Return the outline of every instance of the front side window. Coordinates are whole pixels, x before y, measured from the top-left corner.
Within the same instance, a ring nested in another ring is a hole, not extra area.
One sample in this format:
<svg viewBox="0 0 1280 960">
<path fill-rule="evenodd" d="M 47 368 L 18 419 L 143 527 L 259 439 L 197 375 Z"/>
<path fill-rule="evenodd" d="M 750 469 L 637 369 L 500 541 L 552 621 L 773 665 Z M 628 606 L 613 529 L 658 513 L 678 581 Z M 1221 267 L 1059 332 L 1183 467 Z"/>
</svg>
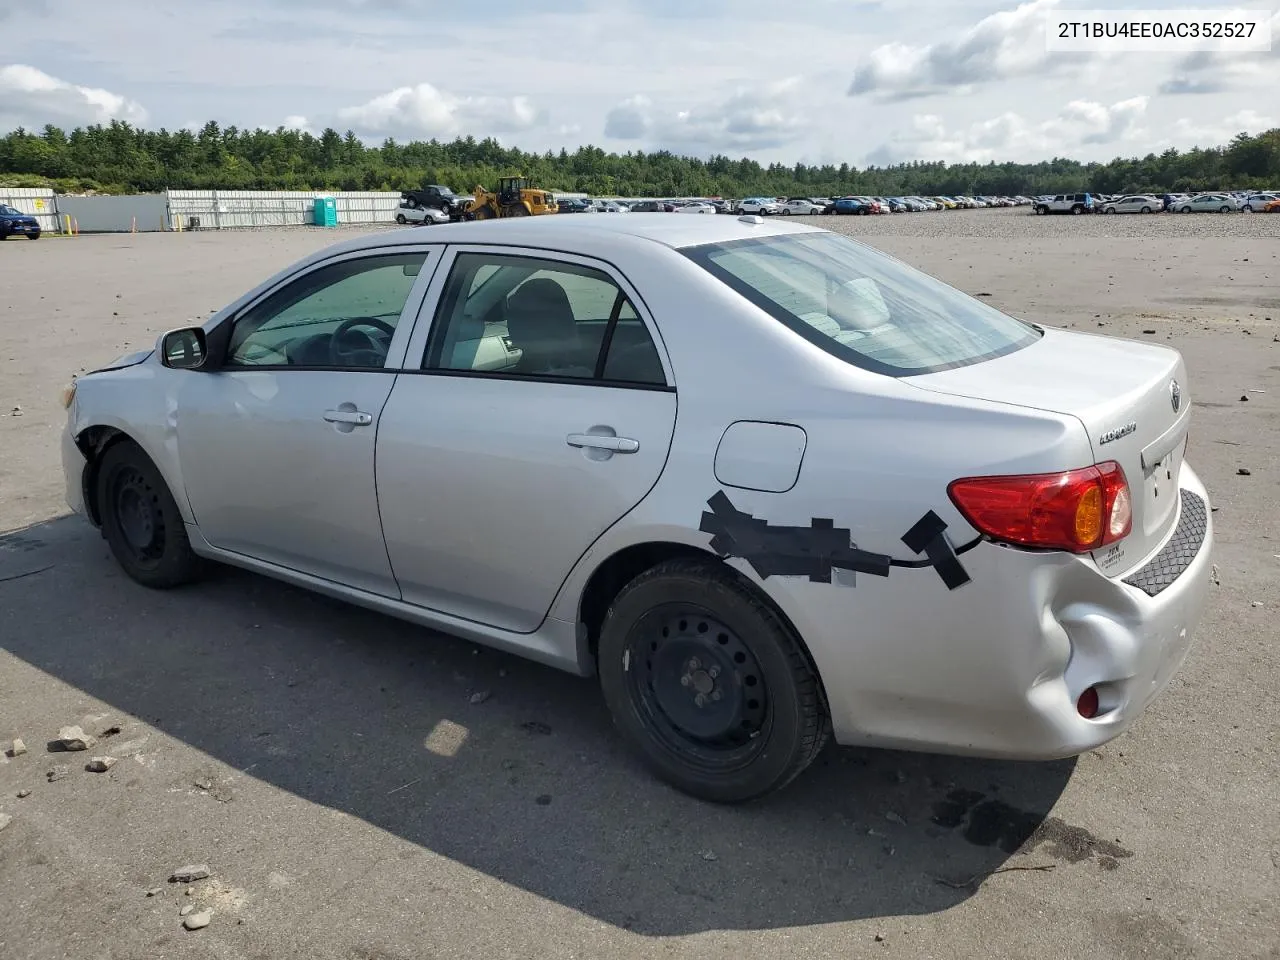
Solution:
<svg viewBox="0 0 1280 960">
<path fill-rule="evenodd" d="M 909 376 L 964 366 L 1007 354 L 1035 342 L 1041 335 L 1034 326 L 1008 316 L 931 277 L 858 242 L 828 232 L 743 240 L 685 248 L 685 255 L 806 340 L 858 367 L 893 376 Z"/>
<path fill-rule="evenodd" d="M 317 368 L 382 368 L 403 309 L 428 253 L 416 252 L 374 256 L 331 264 L 302 276 L 237 318 L 229 344 L 227 363 L 233 366 L 293 366 Z"/>
<path fill-rule="evenodd" d="M 664 386 L 666 381 L 660 358 L 647 328 L 620 287 L 603 271 L 571 263 L 529 257 L 461 252 L 455 260 L 440 303 L 423 368 L 499 375 Z"/>
</svg>

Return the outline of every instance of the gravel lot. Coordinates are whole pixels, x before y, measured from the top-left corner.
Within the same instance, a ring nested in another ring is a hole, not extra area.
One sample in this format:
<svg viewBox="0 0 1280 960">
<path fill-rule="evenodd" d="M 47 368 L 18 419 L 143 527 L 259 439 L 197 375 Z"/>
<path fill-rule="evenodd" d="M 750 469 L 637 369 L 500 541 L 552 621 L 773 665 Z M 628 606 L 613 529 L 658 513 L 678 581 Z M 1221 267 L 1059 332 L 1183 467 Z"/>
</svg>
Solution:
<svg viewBox="0 0 1280 960">
<path fill-rule="evenodd" d="M 1196 412 L 1189 455 L 1214 496 L 1219 578 L 1205 625 L 1182 674 L 1129 735 L 1076 761 L 1033 766 L 834 748 L 781 797 L 746 809 L 710 809 L 654 783 L 620 747 L 591 684 L 232 570 L 180 593 L 151 593 L 124 579 L 97 535 L 65 512 L 56 440 L 63 413 L 56 396 L 71 374 L 152 342 L 159 331 L 207 313 L 290 260 L 335 240 L 333 231 L 83 237 L 0 244 L 0 744 L 21 736 L 30 752 L 0 761 L 0 866 L 0 958 L 228 958 L 617 957 L 1280 958 L 1280 670 L 1275 651 L 1280 556 L 1280 216 L 1036 217 L 1016 209 L 818 220 L 876 245 L 1010 312 L 1043 323 L 1171 342 L 1187 355 Z M 81 722 L 120 763 L 104 774 L 83 771 L 86 755 L 45 752 L 61 726 Z M 187 933 L 179 912 L 186 903 L 215 911 L 210 927 Z M 176 867 L 205 862 L 212 876 L 189 885 L 166 882 Z"/>
</svg>

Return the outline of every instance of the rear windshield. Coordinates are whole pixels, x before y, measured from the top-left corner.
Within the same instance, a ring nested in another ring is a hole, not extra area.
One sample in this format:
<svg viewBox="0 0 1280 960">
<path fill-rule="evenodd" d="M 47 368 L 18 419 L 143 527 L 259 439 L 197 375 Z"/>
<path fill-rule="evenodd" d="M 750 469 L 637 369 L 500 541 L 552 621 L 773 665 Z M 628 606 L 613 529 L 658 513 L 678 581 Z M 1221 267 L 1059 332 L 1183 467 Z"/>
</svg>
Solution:
<svg viewBox="0 0 1280 960">
<path fill-rule="evenodd" d="M 862 368 L 893 376 L 917 375 L 965 366 L 1004 355 L 1036 342 L 1041 335 L 1035 326 L 1008 316 L 931 277 L 861 243 L 830 233 L 807 233 L 702 245 L 682 250 L 686 256 L 798 334 L 833 355 Z"/>
</svg>

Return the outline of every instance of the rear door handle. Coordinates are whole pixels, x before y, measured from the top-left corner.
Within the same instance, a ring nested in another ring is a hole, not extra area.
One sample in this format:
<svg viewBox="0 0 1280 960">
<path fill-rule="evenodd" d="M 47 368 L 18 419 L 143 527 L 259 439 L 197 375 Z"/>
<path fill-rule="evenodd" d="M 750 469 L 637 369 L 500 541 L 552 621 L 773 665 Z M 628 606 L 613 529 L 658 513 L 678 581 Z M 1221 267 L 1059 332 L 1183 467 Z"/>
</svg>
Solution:
<svg viewBox="0 0 1280 960">
<path fill-rule="evenodd" d="M 623 437 L 589 434 L 576 434 L 566 436 L 566 443 L 572 447 L 596 449 L 622 454 L 629 454 L 637 452 L 640 446 L 637 440 Z"/>
<path fill-rule="evenodd" d="M 373 418 L 371 414 L 363 412 L 330 409 L 325 411 L 323 418 L 326 422 L 348 424 L 355 426 L 367 426 L 373 423 Z"/>
</svg>

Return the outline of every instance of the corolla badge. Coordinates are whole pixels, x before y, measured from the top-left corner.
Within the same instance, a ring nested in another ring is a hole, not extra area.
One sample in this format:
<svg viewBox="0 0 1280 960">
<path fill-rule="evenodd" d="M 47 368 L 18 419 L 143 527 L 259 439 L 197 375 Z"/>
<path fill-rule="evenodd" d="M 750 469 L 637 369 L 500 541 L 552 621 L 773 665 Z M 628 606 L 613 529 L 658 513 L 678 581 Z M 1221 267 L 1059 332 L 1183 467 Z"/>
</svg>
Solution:
<svg viewBox="0 0 1280 960">
<path fill-rule="evenodd" d="M 1175 380 L 1171 380 L 1170 385 L 1170 398 L 1172 409 L 1176 414 L 1179 410 L 1181 405 L 1181 389 L 1179 383 Z"/>
<path fill-rule="evenodd" d="M 1113 429 L 1103 434 L 1099 439 L 1099 444 L 1103 445 L 1107 444 L 1136 432 L 1137 428 L 1137 421 L 1131 421 L 1121 426 Z"/>
</svg>

